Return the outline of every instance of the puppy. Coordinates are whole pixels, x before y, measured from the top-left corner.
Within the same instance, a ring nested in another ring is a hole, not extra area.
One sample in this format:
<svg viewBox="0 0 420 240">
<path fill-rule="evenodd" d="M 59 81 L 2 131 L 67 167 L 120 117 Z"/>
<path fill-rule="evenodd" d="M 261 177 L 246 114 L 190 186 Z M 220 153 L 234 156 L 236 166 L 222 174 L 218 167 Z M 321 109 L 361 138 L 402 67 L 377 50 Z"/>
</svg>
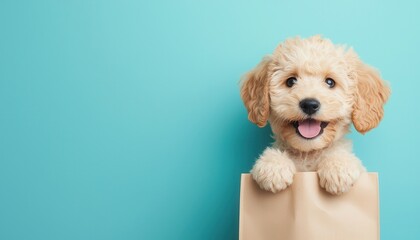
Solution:
<svg viewBox="0 0 420 240">
<path fill-rule="evenodd" d="M 316 35 L 307 39 L 295 38 L 287 40 L 276 48 L 272 55 L 266 56 L 255 68 L 245 75 L 241 84 L 241 97 L 248 111 L 248 119 L 260 127 L 265 126 L 268 120 L 274 134 L 275 142 L 263 152 L 251 170 L 253 178 L 263 189 L 275 192 L 285 189 L 291 184 L 295 171 L 317 171 L 321 187 L 332 194 L 339 194 L 347 192 L 362 172 L 366 171 L 359 159 L 353 154 L 351 142 L 343 137 L 349 130 L 350 124 L 353 123 L 357 131 L 364 134 L 378 125 L 384 114 L 383 107 L 390 94 L 390 90 L 377 71 L 362 62 L 354 51 L 343 46 L 335 45 L 329 40 Z"/>
</svg>

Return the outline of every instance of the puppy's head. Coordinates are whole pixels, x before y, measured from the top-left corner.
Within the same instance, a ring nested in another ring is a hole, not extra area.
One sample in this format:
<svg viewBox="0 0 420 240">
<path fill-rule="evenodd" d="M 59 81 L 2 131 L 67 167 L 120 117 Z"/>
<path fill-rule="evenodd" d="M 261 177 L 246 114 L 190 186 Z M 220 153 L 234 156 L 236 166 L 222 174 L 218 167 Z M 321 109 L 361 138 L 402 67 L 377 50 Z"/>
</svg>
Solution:
<svg viewBox="0 0 420 240">
<path fill-rule="evenodd" d="M 262 128 L 269 120 L 273 131 L 286 147 L 305 152 L 324 148 L 347 133 L 351 121 L 359 132 L 364 133 L 377 126 L 383 115 L 383 106 L 391 91 L 381 79 L 379 73 L 370 67 L 362 63 L 354 51 L 343 46 L 335 46 L 329 40 L 316 36 L 307 39 L 296 38 L 287 40 L 278 46 L 272 55 L 265 57 L 257 67 L 245 75 L 241 88 L 241 96 L 248 111 L 248 119 Z"/>
</svg>

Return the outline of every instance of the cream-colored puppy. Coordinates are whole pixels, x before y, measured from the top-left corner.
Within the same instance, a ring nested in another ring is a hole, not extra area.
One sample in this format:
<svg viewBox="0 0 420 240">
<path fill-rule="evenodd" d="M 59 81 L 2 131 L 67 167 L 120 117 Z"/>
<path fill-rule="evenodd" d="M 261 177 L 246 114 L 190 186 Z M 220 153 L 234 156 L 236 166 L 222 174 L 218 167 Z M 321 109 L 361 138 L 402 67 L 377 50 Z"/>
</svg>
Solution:
<svg viewBox="0 0 420 240">
<path fill-rule="evenodd" d="M 275 143 L 264 151 L 255 164 L 251 172 L 253 177 L 261 188 L 274 192 L 284 189 L 292 183 L 294 172 L 299 171 L 318 171 L 321 186 L 333 194 L 340 194 L 347 191 L 365 170 L 359 159 L 352 152 L 351 142 L 344 138 L 352 122 L 359 133 L 365 133 L 378 125 L 383 116 L 383 106 L 390 94 L 390 90 L 377 71 L 362 62 L 354 51 L 343 46 L 334 45 L 330 40 L 315 36 L 307 39 L 295 38 L 287 40 L 276 48 L 273 54 L 265 57 L 258 66 L 247 74 L 242 81 L 241 96 L 248 111 L 249 120 L 263 128 L 269 120 L 275 139 Z"/>
</svg>

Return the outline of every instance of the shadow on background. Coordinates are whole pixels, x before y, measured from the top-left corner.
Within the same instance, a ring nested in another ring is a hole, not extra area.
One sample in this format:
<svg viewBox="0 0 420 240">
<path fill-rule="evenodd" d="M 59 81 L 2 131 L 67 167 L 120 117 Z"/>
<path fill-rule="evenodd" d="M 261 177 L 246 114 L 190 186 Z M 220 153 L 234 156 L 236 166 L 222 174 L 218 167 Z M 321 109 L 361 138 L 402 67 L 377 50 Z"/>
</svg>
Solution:
<svg viewBox="0 0 420 240">
<path fill-rule="evenodd" d="M 226 198 L 225 207 L 219 212 L 220 218 L 225 220 L 223 225 L 216 224 L 215 233 L 219 233 L 212 239 L 238 239 L 239 213 L 240 178 L 242 173 L 249 173 L 255 161 L 265 148 L 273 142 L 271 129 L 268 124 L 264 128 L 260 128 L 247 120 L 247 113 L 244 111 L 235 111 L 229 118 L 230 122 L 229 123 L 224 131 L 224 138 L 231 139 L 231 143 L 224 145 L 228 148 L 223 152 L 229 152 L 231 155 L 232 163 L 228 163 L 232 166 L 231 177 L 225 177 L 231 180 L 229 189 L 233 190 L 224 193 Z"/>
</svg>

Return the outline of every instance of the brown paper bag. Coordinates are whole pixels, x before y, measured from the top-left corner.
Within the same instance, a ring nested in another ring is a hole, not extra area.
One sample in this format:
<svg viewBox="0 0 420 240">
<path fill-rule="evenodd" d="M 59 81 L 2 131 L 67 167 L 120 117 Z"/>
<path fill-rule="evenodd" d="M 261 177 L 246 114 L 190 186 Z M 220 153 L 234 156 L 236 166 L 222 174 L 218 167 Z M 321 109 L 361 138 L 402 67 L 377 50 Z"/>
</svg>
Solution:
<svg viewBox="0 0 420 240">
<path fill-rule="evenodd" d="M 317 172 L 300 172 L 295 174 L 293 183 L 287 189 L 275 194 L 260 189 L 250 174 L 242 174 L 241 179 L 240 208 L 240 216 L 239 239 L 244 240 L 379 240 L 379 211 L 378 178 L 377 173 L 366 173 L 362 174 L 350 191 L 338 196 L 331 195 L 319 186 Z"/>
</svg>

